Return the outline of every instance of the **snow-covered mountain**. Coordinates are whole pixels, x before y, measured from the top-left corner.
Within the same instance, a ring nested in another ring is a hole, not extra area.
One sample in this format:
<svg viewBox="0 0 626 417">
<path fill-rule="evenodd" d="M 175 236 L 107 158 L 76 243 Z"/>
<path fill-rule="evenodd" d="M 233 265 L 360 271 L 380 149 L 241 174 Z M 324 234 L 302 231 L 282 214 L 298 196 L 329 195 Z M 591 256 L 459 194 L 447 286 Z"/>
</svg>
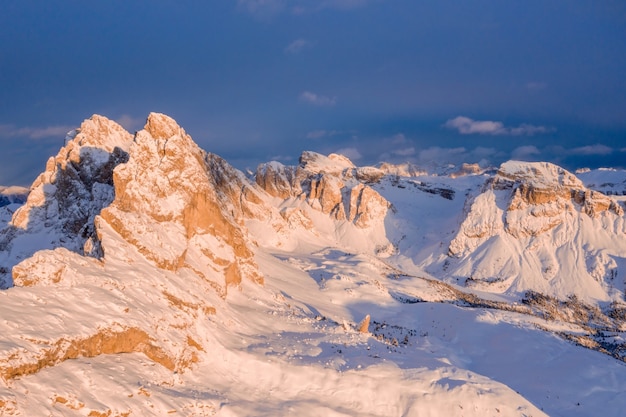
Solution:
<svg viewBox="0 0 626 417">
<path fill-rule="evenodd" d="M 626 173 L 613 170 L 586 171 L 575 175 L 553 164 L 510 161 L 493 171 L 469 164 L 432 173 L 409 164 L 358 168 L 347 157 L 304 152 L 294 167 L 275 162 L 263 163 L 249 178 L 218 156 L 200 149 L 179 125 L 166 115 L 151 113 L 143 130 L 133 135 L 103 116 L 93 116 L 66 138 L 66 145 L 50 160 L 25 199 L 12 198 L 0 218 L 0 350 L 0 415 L 128 416 L 132 415 L 239 416 L 314 415 L 413 416 L 592 416 L 621 416 L 625 408 L 626 304 L 624 300 L 626 246 L 622 188 Z M 5 195 L 25 196 L 24 190 L 13 190 Z"/>
<path fill-rule="evenodd" d="M 443 262 L 447 270 L 443 275 L 455 277 L 469 286 L 489 291 L 519 294 L 531 290 L 563 299 L 572 295 L 584 300 L 617 301 L 624 299 L 624 267 L 621 263 L 626 254 L 626 229 L 623 206 L 617 201 L 597 191 L 590 190 L 574 175 L 557 166 L 547 163 L 526 163 L 511 161 L 502 165 L 495 176 L 482 188 L 479 194 L 469 199 L 464 217 L 455 236 L 448 246 L 449 257 Z"/>
</svg>

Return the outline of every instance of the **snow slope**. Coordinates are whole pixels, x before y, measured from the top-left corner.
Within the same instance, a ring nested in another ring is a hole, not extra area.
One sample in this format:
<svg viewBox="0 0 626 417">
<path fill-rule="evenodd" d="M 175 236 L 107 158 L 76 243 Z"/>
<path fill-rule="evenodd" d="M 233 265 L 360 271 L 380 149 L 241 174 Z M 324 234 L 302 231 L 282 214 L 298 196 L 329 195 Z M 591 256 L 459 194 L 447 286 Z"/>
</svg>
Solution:
<svg viewBox="0 0 626 417">
<path fill-rule="evenodd" d="M 623 351 L 626 309 L 623 305 L 621 203 L 591 193 L 572 174 L 551 165 L 506 164 L 495 174 L 468 167 L 440 176 L 401 166 L 357 167 L 344 156 L 304 152 L 297 167 L 272 162 L 261 166 L 251 181 L 218 156 L 202 151 L 173 119 L 154 112 L 134 138 L 102 116 L 91 117 L 34 184 L 27 201 L 0 233 L 0 253 L 7 289 L 0 291 L 0 415 L 107 416 L 279 416 L 594 416 L 621 416 L 625 407 L 626 364 L 618 358 Z M 532 248 L 561 262 L 565 248 L 576 248 L 587 263 L 567 265 L 572 283 L 557 273 L 544 287 L 537 287 L 534 269 L 511 262 L 515 285 L 495 286 L 474 272 L 499 257 L 517 260 Z M 511 206 L 531 217 L 559 204 L 568 208 L 550 216 L 566 224 L 538 234 L 521 235 L 524 216 L 506 218 Z M 467 233 L 471 229 L 487 230 L 488 238 Z M 606 265 L 616 271 L 612 283 L 606 276 Z M 569 297 L 571 289 L 583 291 L 580 298 Z M 558 246 L 551 230 L 560 227 Z"/>
</svg>

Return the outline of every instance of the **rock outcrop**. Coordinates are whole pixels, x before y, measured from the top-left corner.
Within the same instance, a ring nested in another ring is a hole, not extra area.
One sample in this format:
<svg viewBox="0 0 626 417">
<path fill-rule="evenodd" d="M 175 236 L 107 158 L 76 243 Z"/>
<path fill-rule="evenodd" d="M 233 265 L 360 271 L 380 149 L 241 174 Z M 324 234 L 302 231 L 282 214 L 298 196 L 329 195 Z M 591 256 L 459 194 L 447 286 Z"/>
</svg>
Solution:
<svg viewBox="0 0 626 417">
<path fill-rule="evenodd" d="M 148 118 L 145 128 L 137 133 L 130 149 L 128 162 L 114 171 L 115 198 L 110 206 L 101 211 L 98 222 L 105 222 L 144 256 L 160 268 L 173 271 L 186 268 L 213 282 L 220 293 L 225 294 L 228 285 L 238 285 L 244 276 L 261 283 L 263 279 L 258 272 L 243 222 L 244 215 L 254 215 L 254 210 L 248 206 L 261 203 L 260 198 L 242 175 L 219 157 L 202 151 L 174 120 L 162 114 L 152 113 Z M 105 257 L 107 253 L 106 238 L 103 238 Z"/>
<path fill-rule="evenodd" d="M 624 213 L 623 208 L 615 201 L 599 192 L 586 189 L 578 178 L 562 168 L 546 162 L 528 163 L 510 161 L 501 165 L 495 177 L 487 186 L 483 193 L 473 200 L 466 218 L 456 238 L 451 242 L 450 253 L 455 256 L 460 256 L 478 246 L 481 242 L 468 243 L 468 239 L 477 239 L 483 241 L 503 231 L 517 238 L 536 237 L 564 223 L 568 219 L 568 214 L 581 213 L 591 217 L 597 217 L 607 212 L 621 217 Z"/>
<path fill-rule="evenodd" d="M 480 174 L 484 171 L 479 164 L 475 164 L 463 163 L 458 169 L 450 174 L 450 178 L 456 178 L 467 175 L 475 175 Z"/>
<path fill-rule="evenodd" d="M 13 266 L 22 259 L 27 258 L 38 250 L 63 247 L 81 254 L 100 256 L 100 249 L 94 226 L 94 217 L 113 200 L 113 189 L 112 172 L 117 165 L 124 163 L 128 160 L 128 149 L 132 141 L 132 135 L 127 132 L 118 124 L 104 117 L 95 115 L 84 121 L 79 128 L 69 133 L 65 144 L 56 156 L 49 159 L 44 172 L 40 174 L 34 182 L 25 204 L 15 212 L 8 227 L 0 232 L 0 287 L 11 286 L 10 272 Z"/>
<path fill-rule="evenodd" d="M 255 178 L 257 184 L 269 194 L 280 199 L 294 198 L 306 201 L 312 207 L 338 221 L 349 221 L 359 228 L 368 228 L 376 221 L 382 221 L 391 205 L 377 192 L 369 184 L 378 182 L 386 174 L 381 169 L 370 167 L 357 167 L 345 156 L 334 154 L 327 156 L 308 151 L 302 154 L 297 167 L 285 166 L 277 162 L 264 163 L 258 167 Z"/>
</svg>

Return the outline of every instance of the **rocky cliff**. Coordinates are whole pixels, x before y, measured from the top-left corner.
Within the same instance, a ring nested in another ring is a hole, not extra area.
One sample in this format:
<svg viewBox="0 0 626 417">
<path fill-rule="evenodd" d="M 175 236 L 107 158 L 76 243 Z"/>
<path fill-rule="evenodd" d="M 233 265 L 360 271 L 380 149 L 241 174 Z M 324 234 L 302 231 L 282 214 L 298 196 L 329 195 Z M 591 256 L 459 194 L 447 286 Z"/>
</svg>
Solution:
<svg viewBox="0 0 626 417">
<path fill-rule="evenodd" d="M 298 166 L 285 166 L 277 162 L 263 164 L 258 167 L 255 177 L 257 184 L 272 196 L 283 199 L 294 198 L 304 200 L 313 208 L 339 221 L 348 221 L 360 228 L 367 228 L 383 220 L 391 204 L 369 185 L 378 181 L 383 177 L 384 172 L 374 167 L 357 167 L 347 158 L 341 155 L 333 154 L 327 156 L 308 151 L 301 155 Z"/>
<path fill-rule="evenodd" d="M 18 262 L 29 257 L 38 250 L 64 247 L 76 252 L 96 256 L 100 256 L 100 246 L 95 232 L 94 221 L 95 216 L 114 199 L 112 173 L 116 166 L 128 160 L 128 149 L 132 141 L 132 135 L 125 131 L 120 125 L 101 116 L 95 115 L 89 119 L 84 121 L 79 128 L 69 133 L 65 144 L 56 156 L 49 159 L 44 170 L 32 184 L 26 203 L 15 212 L 8 227 L 0 232 L 0 286 L 5 287 L 11 285 L 11 269 Z"/>
<path fill-rule="evenodd" d="M 243 221 L 244 216 L 253 216 L 255 211 L 249 207 L 261 203 L 260 198 L 241 174 L 219 157 L 202 151 L 174 120 L 165 115 L 152 113 L 148 118 L 145 128 L 137 133 L 129 152 L 128 162 L 114 170 L 115 200 L 99 214 L 98 224 L 105 222 L 144 256 L 160 268 L 175 271 L 185 267 L 214 282 L 219 292 L 225 293 L 227 286 L 239 284 L 244 276 L 262 283 L 262 278 L 256 269 L 250 242 Z M 103 237 L 105 257 L 107 253 L 106 237 Z"/>
</svg>

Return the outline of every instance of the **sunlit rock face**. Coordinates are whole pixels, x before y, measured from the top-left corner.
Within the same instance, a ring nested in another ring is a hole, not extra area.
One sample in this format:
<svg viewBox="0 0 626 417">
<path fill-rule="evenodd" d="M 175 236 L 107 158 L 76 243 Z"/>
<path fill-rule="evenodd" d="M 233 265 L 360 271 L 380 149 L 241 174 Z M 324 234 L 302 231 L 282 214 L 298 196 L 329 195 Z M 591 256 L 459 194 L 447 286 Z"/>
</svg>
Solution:
<svg viewBox="0 0 626 417">
<path fill-rule="evenodd" d="M 244 216 L 255 216 L 255 211 L 249 206 L 262 203 L 255 191 L 248 186 L 241 174 L 216 155 L 208 154 L 199 148 L 180 126 L 168 116 L 152 113 L 148 118 L 145 128 L 137 133 L 126 164 L 117 168 L 114 173 L 115 201 L 100 214 L 100 221 L 105 222 L 143 255 L 161 268 L 174 271 L 184 268 L 188 268 L 214 282 L 216 289 L 224 294 L 228 285 L 238 285 L 244 277 L 261 282 L 242 220 Z M 105 256 L 107 252 L 106 239 L 103 239 Z"/>
<path fill-rule="evenodd" d="M 359 228 L 367 228 L 383 220 L 391 204 L 368 184 L 379 182 L 385 174 L 381 169 L 370 167 L 357 167 L 345 156 L 333 154 L 326 156 L 311 151 L 307 151 L 302 153 L 297 167 L 285 166 L 277 162 L 273 162 L 260 165 L 255 176 L 257 184 L 272 196 L 284 199 L 292 197 L 306 200 L 311 207 L 339 221 L 347 220 Z"/>
<path fill-rule="evenodd" d="M 112 173 L 114 168 L 128 159 L 127 152 L 133 137 L 118 124 L 102 116 L 95 115 L 83 122 L 80 128 L 70 133 L 66 144 L 55 157 L 49 158 L 45 171 L 34 181 L 26 204 L 15 213 L 11 224 L 17 228 L 32 231 L 37 228 L 58 227 L 69 236 L 78 238 L 91 237 L 93 232 L 93 217 L 112 200 Z"/>
</svg>

